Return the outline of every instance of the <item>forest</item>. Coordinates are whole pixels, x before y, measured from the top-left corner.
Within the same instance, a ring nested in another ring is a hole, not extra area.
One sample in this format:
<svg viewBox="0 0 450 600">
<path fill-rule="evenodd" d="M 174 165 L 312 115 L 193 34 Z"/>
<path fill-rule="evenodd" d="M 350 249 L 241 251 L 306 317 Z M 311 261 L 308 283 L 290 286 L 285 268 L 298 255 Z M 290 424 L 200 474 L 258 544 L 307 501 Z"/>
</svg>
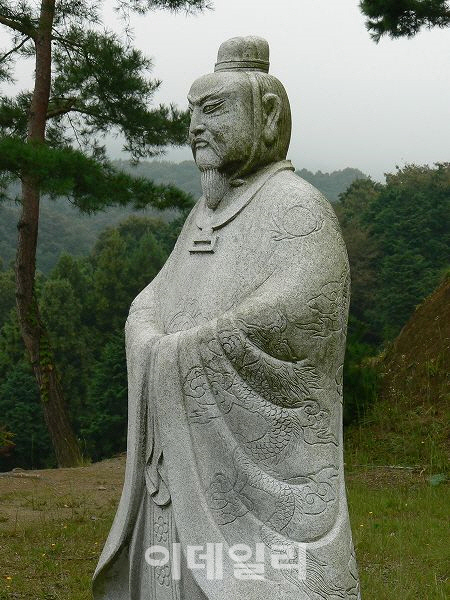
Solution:
<svg viewBox="0 0 450 600">
<path fill-rule="evenodd" d="M 123 329 L 129 305 L 138 292 L 156 275 L 170 253 L 188 210 L 158 212 L 154 209 L 138 212 L 122 207 L 87 216 L 57 200 L 46 199 L 43 206 L 36 286 L 41 315 L 49 332 L 72 422 L 86 462 L 110 457 L 126 449 L 127 386 Z M 369 413 L 377 397 L 379 374 L 374 360 L 391 344 L 417 307 L 448 275 L 450 192 L 450 163 L 428 166 L 410 165 L 386 175 L 386 183 L 378 183 L 357 170 L 348 168 L 331 174 L 302 170 L 297 173 L 318 187 L 331 202 L 339 220 L 348 250 L 352 276 L 352 292 L 346 360 L 344 374 L 344 418 L 346 427 L 361 423 Z M 14 203 L 3 203 L 0 207 L 1 248 L 0 291 L 0 469 L 53 467 L 57 464 L 43 416 L 37 385 L 21 338 L 15 306 L 15 284 L 12 264 L 16 210 Z M 154 161 L 140 163 L 137 176 L 153 178 L 156 183 L 175 184 L 194 197 L 199 195 L 199 184 L 195 166 L 190 161 L 178 164 Z M 117 163 L 118 167 L 132 173 L 135 168 L 126 163 Z"/>
</svg>

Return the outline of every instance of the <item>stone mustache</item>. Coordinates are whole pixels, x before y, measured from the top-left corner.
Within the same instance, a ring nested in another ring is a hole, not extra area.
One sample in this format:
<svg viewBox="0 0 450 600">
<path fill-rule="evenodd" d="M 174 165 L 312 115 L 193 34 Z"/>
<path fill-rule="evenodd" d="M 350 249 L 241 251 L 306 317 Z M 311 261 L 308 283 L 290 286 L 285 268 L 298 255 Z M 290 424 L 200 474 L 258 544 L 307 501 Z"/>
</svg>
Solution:
<svg viewBox="0 0 450 600">
<path fill-rule="evenodd" d="M 188 95 L 192 115 L 189 138 L 202 181 L 203 195 L 189 215 L 173 251 L 162 271 L 133 301 L 126 326 L 126 340 L 129 392 L 128 452 L 124 487 L 118 510 L 94 577 L 94 599 L 104 600 L 359 600 L 360 594 L 345 495 L 342 441 L 342 378 L 349 300 L 349 269 L 346 250 L 333 209 L 316 189 L 297 176 L 286 157 L 291 131 L 289 100 L 281 83 L 269 73 L 269 51 L 267 41 L 254 37 L 230 39 L 220 47 L 215 72 L 196 79 Z M 148 549 L 168 549 L 160 560 L 149 560 Z"/>
</svg>

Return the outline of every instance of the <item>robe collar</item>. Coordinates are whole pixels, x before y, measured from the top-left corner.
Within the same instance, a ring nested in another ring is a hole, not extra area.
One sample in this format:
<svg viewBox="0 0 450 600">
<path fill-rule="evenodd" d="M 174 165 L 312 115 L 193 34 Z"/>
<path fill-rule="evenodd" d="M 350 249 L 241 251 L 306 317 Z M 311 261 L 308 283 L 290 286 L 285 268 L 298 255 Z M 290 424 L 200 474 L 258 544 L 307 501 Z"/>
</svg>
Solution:
<svg viewBox="0 0 450 600">
<path fill-rule="evenodd" d="M 205 197 L 201 196 L 198 206 L 195 222 L 198 228 L 203 231 L 217 230 L 224 226 L 234 219 L 250 202 L 269 179 L 279 172 L 285 170 L 295 170 L 290 160 L 283 160 L 269 165 L 263 168 L 251 175 L 238 187 L 233 188 L 224 198 L 215 210 L 207 207 Z M 223 201 L 225 206 L 221 208 Z"/>
</svg>

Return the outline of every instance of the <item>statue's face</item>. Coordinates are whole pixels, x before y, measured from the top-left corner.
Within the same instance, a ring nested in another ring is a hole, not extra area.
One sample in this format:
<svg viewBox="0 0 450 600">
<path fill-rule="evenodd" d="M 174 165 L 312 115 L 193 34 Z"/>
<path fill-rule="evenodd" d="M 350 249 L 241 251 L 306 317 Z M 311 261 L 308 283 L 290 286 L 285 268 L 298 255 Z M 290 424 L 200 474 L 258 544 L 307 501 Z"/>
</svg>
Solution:
<svg viewBox="0 0 450 600">
<path fill-rule="evenodd" d="M 192 149 L 195 162 L 200 169 L 215 168 L 226 174 L 232 174 L 238 171 L 240 166 L 244 165 L 251 153 L 253 142 L 253 107 L 251 89 L 250 85 L 244 74 L 229 72 L 219 72 L 203 76 L 196 80 L 190 90 L 188 97 L 191 116 L 189 139 Z"/>
</svg>

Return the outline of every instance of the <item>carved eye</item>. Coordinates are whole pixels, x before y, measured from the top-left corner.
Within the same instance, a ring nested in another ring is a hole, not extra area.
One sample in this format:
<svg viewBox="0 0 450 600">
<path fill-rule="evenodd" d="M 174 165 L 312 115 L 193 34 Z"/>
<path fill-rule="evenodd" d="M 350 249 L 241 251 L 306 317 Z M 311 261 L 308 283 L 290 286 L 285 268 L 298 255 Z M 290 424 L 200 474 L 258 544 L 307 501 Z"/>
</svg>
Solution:
<svg viewBox="0 0 450 600">
<path fill-rule="evenodd" d="M 206 103 L 203 107 L 203 112 L 208 114 L 213 112 L 222 106 L 224 100 L 217 100 L 217 101 Z"/>
</svg>

